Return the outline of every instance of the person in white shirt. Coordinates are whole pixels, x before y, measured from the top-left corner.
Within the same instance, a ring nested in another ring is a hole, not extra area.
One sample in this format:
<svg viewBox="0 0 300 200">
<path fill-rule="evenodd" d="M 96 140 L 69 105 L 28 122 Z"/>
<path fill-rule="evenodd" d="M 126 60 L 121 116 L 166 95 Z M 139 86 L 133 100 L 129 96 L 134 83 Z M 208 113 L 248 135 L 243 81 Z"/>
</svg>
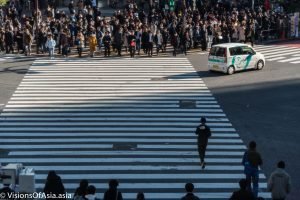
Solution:
<svg viewBox="0 0 300 200">
<path fill-rule="evenodd" d="M 161 33 L 159 29 L 156 33 L 156 34 L 154 38 L 156 46 L 156 52 L 158 56 L 159 51 L 163 49 L 162 48 L 163 38 Z"/>
<path fill-rule="evenodd" d="M 54 52 L 56 44 L 56 42 L 53 38 L 51 34 L 48 34 L 47 40 L 45 45 L 49 52 L 49 56 L 52 60 L 54 57 Z"/>
<path fill-rule="evenodd" d="M 285 165 L 284 161 L 280 161 L 277 165 L 277 169 L 272 173 L 268 181 L 267 189 L 271 192 L 273 200 L 285 200 L 288 194 L 290 193 L 291 189 L 291 180 L 290 176 L 285 170 Z"/>
</svg>

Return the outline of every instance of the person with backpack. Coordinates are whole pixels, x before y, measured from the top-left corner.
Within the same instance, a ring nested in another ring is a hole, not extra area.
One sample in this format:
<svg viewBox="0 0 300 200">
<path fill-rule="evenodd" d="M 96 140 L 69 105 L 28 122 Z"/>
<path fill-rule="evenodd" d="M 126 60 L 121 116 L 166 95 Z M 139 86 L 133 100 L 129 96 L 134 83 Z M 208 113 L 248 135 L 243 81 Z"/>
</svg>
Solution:
<svg viewBox="0 0 300 200">
<path fill-rule="evenodd" d="M 277 169 L 272 173 L 268 181 L 268 185 L 267 188 L 272 194 L 272 200 L 285 200 L 288 194 L 290 193 L 291 189 L 291 180 L 290 176 L 285 170 L 285 163 L 284 161 L 280 161 L 277 165 Z"/>
<path fill-rule="evenodd" d="M 193 191 L 194 189 L 194 185 L 192 183 L 188 183 L 185 185 L 185 189 L 187 193 L 185 193 L 187 194 L 180 199 L 183 200 L 200 200 L 200 198 L 198 196 L 194 195 Z"/>
<path fill-rule="evenodd" d="M 113 179 L 109 181 L 109 189 L 104 193 L 104 197 L 103 200 L 123 200 L 122 193 L 120 191 L 119 192 L 117 188 L 119 184 L 119 182 L 117 180 Z"/>
<path fill-rule="evenodd" d="M 244 167 L 244 172 L 246 176 L 247 184 L 247 189 L 253 193 L 255 197 L 256 198 L 257 198 L 259 185 L 258 186 L 259 180 L 259 165 L 260 167 L 263 163 L 261 156 L 256 150 L 256 143 L 255 141 L 251 141 L 248 146 L 248 149 L 244 154 L 242 161 L 242 163 Z M 253 186 L 252 190 L 251 188 L 251 181 L 253 185 Z"/>
<path fill-rule="evenodd" d="M 200 157 L 200 164 L 202 167 L 202 169 L 204 169 L 206 165 L 205 160 L 205 154 L 208 142 L 208 138 L 211 137 L 211 132 L 210 128 L 206 125 L 206 119 L 205 117 L 201 117 L 200 123 L 201 123 L 196 129 L 195 133 L 198 137 L 197 141 L 199 157 Z"/>
</svg>

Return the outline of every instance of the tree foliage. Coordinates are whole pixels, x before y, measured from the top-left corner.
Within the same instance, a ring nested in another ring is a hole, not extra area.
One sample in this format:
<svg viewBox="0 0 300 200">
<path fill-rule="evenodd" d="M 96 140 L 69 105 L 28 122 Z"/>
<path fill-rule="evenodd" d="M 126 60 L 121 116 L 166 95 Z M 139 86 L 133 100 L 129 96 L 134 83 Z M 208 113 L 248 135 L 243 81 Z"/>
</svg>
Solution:
<svg viewBox="0 0 300 200">
<path fill-rule="evenodd" d="M 0 0 L 0 6 L 2 6 L 6 5 L 6 2 L 7 4 L 9 0 Z"/>
</svg>

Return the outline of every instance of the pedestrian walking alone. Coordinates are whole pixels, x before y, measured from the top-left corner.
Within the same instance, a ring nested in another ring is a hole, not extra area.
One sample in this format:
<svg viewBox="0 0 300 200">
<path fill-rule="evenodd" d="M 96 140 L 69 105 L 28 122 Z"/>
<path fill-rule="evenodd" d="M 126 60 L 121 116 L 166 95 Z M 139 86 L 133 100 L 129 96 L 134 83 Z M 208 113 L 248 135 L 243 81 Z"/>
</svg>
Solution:
<svg viewBox="0 0 300 200">
<path fill-rule="evenodd" d="M 211 136 L 211 132 L 210 128 L 206 125 L 206 118 L 203 117 L 202 116 L 200 122 L 202 123 L 197 127 L 195 133 L 198 137 L 197 143 L 198 147 L 199 156 L 200 158 L 200 164 L 202 167 L 202 169 L 204 169 L 206 165 L 205 160 L 205 154 L 208 142 L 208 138 Z"/>
<path fill-rule="evenodd" d="M 257 198 L 259 185 L 258 186 L 259 180 L 259 165 L 260 167 L 263 163 L 261 156 L 256 150 L 256 143 L 255 141 L 251 141 L 248 146 L 248 149 L 244 154 L 243 158 L 242 163 L 244 167 L 244 172 L 246 176 L 247 184 L 247 189 L 253 193 L 255 197 L 256 198 Z M 253 185 L 252 188 L 251 190 L 251 181 Z"/>
<path fill-rule="evenodd" d="M 277 169 L 272 173 L 268 181 L 268 192 L 269 190 L 272 194 L 272 200 L 285 200 L 287 196 L 287 194 L 289 194 L 291 190 L 291 180 L 290 176 L 285 170 L 285 163 L 284 161 L 280 161 L 277 165 Z"/>
</svg>

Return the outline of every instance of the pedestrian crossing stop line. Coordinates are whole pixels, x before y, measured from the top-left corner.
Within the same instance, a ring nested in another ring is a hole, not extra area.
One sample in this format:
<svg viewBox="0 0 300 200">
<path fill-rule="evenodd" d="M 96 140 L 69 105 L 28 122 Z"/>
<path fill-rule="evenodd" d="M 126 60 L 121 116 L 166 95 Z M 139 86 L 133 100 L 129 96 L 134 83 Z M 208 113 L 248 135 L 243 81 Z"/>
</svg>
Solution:
<svg viewBox="0 0 300 200">
<path fill-rule="evenodd" d="M 67 191 L 73 193 L 82 178 L 87 178 L 96 185 L 98 192 L 103 192 L 108 180 L 115 178 L 120 180 L 120 188 L 125 200 L 134 200 L 138 189 L 144 191 L 148 200 L 172 200 L 181 198 L 184 194 L 184 186 L 186 182 L 194 182 L 200 197 L 206 199 L 228 199 L 233 191 L 238 189 L 238 181 L 244 177 L 241 159 L 246 148 L 236 131 L 217 102 L 186 58 L 160 58 L 123 59 L 59 60 L 41 60 L 35 61 L 13 96 L 4 108 L 0 116 L 0 147 L 9 150 L 8 156 L 0 155 L 1 163 L 21 163 L 35 169 L 37 182 L 37 190 L 41 192 L 48 170 L 56 170 L 66 184 Z M 197 139 L 194 132 L 201 116 L 207 117 L 207 124 L 211 127 L 212 136 L 207 147 L 206 169 L 201 171 L 197 149 Z M 265 193 L 266 185 L 266 177 L 260 172 L 260 187 L 264 191 L 259 195 L 268 197 L 270 193 Z M 182 100 L 195 101 L 196 108 L 185 108 L 177 107 Z M 121 145 L 129 147 L 123 149 Z M 102 197 L 102 193 L 97 197 Z"/>
</svg>

